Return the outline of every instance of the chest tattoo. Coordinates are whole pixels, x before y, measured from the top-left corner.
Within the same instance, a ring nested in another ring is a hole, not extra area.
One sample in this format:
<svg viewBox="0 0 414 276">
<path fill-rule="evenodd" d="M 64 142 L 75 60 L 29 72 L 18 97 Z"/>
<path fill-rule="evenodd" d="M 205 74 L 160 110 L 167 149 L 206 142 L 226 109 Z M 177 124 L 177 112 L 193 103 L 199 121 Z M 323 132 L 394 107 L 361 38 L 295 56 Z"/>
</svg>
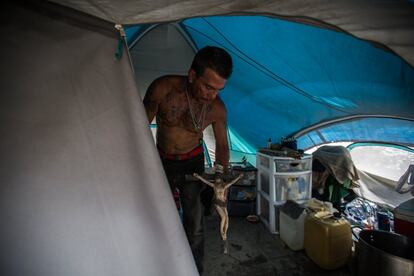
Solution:
<svg viewBox="0 0 414 276">
<path fill-rule="evenodd" d="M 206 104 L 203 109 L 203 104 L 198 103 L 192 99 L 189 101 L 183 91 L 173 90 L 166 95 L 164 101 L 160 105 L 159 112 L 157 116 L 157 124 L 164 125 L 170 127 L 181 127 L 189 131 L 197 133 L 205 126 L 208 125 L 208 115 L 212 109 L 211 104 Z M 200 118 L 204 117 L 202 123 L 197 121 L 198 128 L 195 128 L 193 118 L 201 119 Z M 192 110 L 189 106 L 189 102 L 190 102 Z"/>
</svg>

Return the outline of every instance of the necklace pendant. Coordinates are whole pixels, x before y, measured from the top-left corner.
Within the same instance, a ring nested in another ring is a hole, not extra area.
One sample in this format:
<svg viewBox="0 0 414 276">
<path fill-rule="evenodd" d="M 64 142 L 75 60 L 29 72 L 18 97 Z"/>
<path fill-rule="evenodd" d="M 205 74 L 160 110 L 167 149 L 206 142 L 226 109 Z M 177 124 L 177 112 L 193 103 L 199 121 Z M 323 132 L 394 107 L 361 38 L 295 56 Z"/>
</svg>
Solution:
<svg viewBox="0 0 414 276">
<path fill-rule="evenodd" d="M 188 106 L 190 114 L 194 127 L 197 132 L 202 132 L 202 130 L 204 122 L 206 110 L 206 106 L 207 105 L 203 104 L 198 120 L 197 120 L 195 112 L 193 112 L 192 107 L 188 93 L 187 88 L 185 91 L 187 100 L 188 102 Z"/>
</svg>

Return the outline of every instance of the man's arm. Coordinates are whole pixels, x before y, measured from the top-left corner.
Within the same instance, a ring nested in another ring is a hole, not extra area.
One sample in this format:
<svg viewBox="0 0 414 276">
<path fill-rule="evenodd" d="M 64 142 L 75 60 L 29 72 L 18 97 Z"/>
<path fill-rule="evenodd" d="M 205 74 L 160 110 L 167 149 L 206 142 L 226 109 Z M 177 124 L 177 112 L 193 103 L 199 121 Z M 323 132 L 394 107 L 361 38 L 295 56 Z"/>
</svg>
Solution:
<svg viewBox="0 0 414 276">
<path fill-rule="evenodd" d="M 229 149 L 227 135 L 226 111 L 223 101 L 222 102 L 219 98 L 217 105 L 217 109 L 215 113 L 216 117 L 212 124 L 213 129 L 216 143 L 216 151 L 215 149 L 216 163 L 217 163 L 223 166 L 225 171 L 228 169 L 229 159 Z"/>
<path fill-rule="evenodd" d="M 148 88 L 145 95 L 143 102 L 145 108 L 149 123 L 151 124 L 158 111 L 158 107 L 160 102 L 160 97 L 161 83 L 160 79 L 155 79 Z"/>
</svg>

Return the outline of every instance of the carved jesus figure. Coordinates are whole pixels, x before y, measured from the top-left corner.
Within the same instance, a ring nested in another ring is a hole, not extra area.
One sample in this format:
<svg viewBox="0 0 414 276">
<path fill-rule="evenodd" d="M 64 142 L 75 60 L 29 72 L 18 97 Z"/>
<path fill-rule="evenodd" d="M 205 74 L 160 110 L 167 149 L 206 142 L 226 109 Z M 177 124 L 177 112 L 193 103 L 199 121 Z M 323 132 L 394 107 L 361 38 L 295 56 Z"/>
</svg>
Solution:
<svg viewBox="0 0 414 276">
<path fill-rule="evenodd" d="M 222 240 L 225 241 L 227 240 L 227 231 L 229 222 L 227 208 L 227 192 L 228 188 L 242 178 L 244 174 L 240 174 L 238 177 L 227 183 L 222 180 L 221 178 L 217 178 L 213 183 L 205 179 L 201 176 L 194 172 L 193 176 L 197 178 L 204 183 L 212 187 L 214 191 L 214 197 L 213 202 L 219 216 L 221 220 L 220 223 L 220 232 Z"/>
</svg>

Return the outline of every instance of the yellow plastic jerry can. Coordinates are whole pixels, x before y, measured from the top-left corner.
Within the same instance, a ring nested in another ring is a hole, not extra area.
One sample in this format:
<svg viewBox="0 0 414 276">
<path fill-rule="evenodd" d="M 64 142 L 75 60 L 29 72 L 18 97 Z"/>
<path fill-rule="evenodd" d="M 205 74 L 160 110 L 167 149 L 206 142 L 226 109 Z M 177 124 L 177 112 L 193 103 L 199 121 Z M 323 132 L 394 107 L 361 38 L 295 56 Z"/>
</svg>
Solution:
<svg viewBox="0 0 414 276">
<path fill-rule="evenodd" d="M 310 213 L 306 215 L 304 226 L 304 244 L 307 256 L 321 268 L 330 270 L 338 268 L 346 264 L 351 255 L 352 241 L 352 235 L 350 223 L 346 220 L 342 218 L 336 218 L 332 216 L 315 213 Z"/>
</svg>

